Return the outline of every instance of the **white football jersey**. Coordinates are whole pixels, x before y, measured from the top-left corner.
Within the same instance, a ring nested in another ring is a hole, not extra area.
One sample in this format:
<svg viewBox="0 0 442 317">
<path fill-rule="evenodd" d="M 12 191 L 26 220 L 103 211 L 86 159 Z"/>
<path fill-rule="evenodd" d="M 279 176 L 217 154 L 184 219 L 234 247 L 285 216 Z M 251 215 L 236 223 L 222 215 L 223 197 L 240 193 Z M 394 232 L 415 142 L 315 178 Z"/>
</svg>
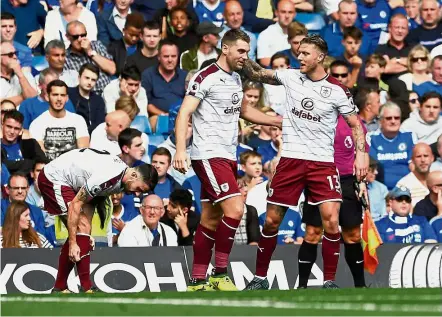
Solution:
<svg viewBox="0 0 442 317">
<path fill-rule="evenodd" d="M 192 116 L 193 122 L 193 142 L 191 152 L 191 159 L 196 160 L 213 158 L 217 157 L 229 159 L 236 161 L 236 151 L 238 140 L 238 123 L 241 110 L 241 106 L 243 95 L 241 79 L 239 74 L 235 72 L 229 73 L 222 70 L 215 62 L 194 75 L 189 84 L 187 94 L 196 97 L 201 100 L 200 104 Z"/>
<path fill-rule="evenodd" d="M 106 196 L 123 191 L 122 185 L 122 181 L 125 171 L 128 167 L 119 157 L 112 155 L 107 152 L 88 148 L 72 150 L 60 156 L 46 165 L 44 169 L 45 176 L 53 183 L 58 185 L 67 186 L 77 192 L 85 185 L 89 200 L 97 196 Z"/>
<path fill-rule="evenodd" d="M 335 79 L 328 75 L 323 79 L 318 81 L 311 81 L 306 75 L 301 73 L 298 69 L 285 69 L 276 71 L 276 78 L 286 89 L 287 100 L 286 107 L 283 119 L 283 144 L 282 157 L 301 159 L 324 162 L 334 162 L 334 141 L 338 115 L 341 114 L 345 116 L 357 112 L 357 108 L 354 104 L 351 94 L 347 88 L 342 85 Z"/>
</svg>

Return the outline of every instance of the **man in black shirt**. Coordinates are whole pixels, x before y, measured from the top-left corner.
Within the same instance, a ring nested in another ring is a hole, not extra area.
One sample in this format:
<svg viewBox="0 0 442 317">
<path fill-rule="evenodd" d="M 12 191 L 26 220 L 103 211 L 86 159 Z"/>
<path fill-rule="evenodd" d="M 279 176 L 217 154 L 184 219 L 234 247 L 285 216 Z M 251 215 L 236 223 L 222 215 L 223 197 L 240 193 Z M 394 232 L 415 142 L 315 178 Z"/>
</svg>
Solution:
<svg viewBox="0 0 442 317">
<path fill-rule="evenodd" d="M 423 200 L 419 201 L 414 208 L 413 214 L 419 216 L 425 216 L 429 222 L 433 217 L 438 215 L 442 215 L 442 171 L 433 171 L 428 175 L 427 180 L 427 184 L 430 194 L 426 196 Z"/>
<path fill-rule="evenodd" d="M 158 44 L 161 39 L 160 32 L 160 26 L 157 22 L 149 21 L 145 23 L 145 24 L 142 30 L 141 37 L 143 44 L 142 48 L 137 50 L 136 52 L 127 58 L 127 66 L 136 66 L 141 74 L 144 70 L 152 66 L 156 66 L 158 63 Z"/>
</svg>

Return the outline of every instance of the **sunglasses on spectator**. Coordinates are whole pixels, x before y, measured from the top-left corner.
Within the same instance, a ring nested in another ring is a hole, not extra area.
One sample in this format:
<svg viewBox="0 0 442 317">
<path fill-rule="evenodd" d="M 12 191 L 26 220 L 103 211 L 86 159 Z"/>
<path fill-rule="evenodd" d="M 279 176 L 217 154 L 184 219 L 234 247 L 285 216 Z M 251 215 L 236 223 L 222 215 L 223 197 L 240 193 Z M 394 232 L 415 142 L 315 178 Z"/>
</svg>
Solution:
<svg viewBox="0 0 442 317">
<path fill-rule="evenodd" d="M 332 76 L 336 78 L 343 77 L 341 78 L 346 78 L 348 77 L 348 73 L 332 73 Z"/>
<path fill-rule="evenodd" d="M 17 52 L 15 51 L 7 53 L 2 53 L 1 56 L 8 56 L 9 58 L 13 58 L 12 57 L 17 55 Z"/>
<path fill-rule="evenodd" d="M 385 117 L 383 118 L 387 121 L 392 121 L 393 119 L 397 121 L 400 120 L 400 116 L 387 116 L 389 117 Z"/>
<path fill-rule="evenodd" d="M 413 104 L 415 104 L 418 100 L 418 98 L 411 98 L 413 99 L 409 99 L 409 102 Z"/>
<path fill-rule="evenodd" d="M 410 197 L 406 196 L 402 196 L 395 198 L 396 201 L 401 202 L 405 201 L 407 203 L 411 203 L 412 199 Z"/>
<path fill-rule="evenodd" d="M 428 57 L 412 57 L 411 60 L 413 63 L 420 61 L 419 60 L 423 62 L 424 62 L 428 61 Z"/>
<path fill-rule="evenodd" d="M 70 35 L 73 39 L 74 40 L 78 40 L 80 37 L 83 38 L 87 37 L 87 31 L 86 33 L 75 35 Z"/>
</svg>

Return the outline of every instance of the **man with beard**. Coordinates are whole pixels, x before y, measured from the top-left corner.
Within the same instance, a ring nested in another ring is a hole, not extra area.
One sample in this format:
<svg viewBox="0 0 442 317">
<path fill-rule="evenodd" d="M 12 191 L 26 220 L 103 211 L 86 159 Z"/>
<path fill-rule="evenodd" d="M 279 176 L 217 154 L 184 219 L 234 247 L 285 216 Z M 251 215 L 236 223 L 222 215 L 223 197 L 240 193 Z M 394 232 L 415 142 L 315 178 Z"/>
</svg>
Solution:
<svg viewBox="0 0 442 317">
<path fill-rule="evenodd" d="M 106 217 L 105 213 L 108 196 L 124 191 L 138 195 L 151 191 L 155 188 L 158 178 L 156 170 L 150 164 L 145 164 L 135 167 L 129 167 L 119 158 L 106 152 L 93 149 L 81 149 L 72 151 L 63 155 L 46 165 L 40 173 L 38 179 L 38 186 L 42 194 L 45 208 L 50 214 L 60 216 L 68 231 L 69 237 L 61 249 L 57 276 L 53 292 L 70 293 L 67 284 L 68 275 L 76 264 L 82 291 L 88 293 L 94 292 L 90 278 L 90 253 L 94 244 L 90 237 L 92 218 L 96 207 L 103 228 Z"/>
</svg>

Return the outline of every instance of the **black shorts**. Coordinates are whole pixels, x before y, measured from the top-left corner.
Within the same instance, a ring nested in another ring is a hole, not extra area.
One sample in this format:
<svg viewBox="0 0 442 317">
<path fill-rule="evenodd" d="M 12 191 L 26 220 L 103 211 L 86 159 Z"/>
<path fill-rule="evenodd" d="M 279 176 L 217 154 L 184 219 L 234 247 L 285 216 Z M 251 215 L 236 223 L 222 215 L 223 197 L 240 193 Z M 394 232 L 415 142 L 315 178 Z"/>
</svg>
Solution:
<svg viewBox="0 0 442 317">
<path fill-rule="evenodd" d="M 353 184 L 355 180 L 354 175 L 340 177 L 343 201 L 341 205 L 339 216 L 339 226 L 346 228 L 352 228 L 361 225 L 363 221 L 363 207 L 356 195 Z M 311 205 L 307 203 L 307 197 L 306 197 L 302 212 L 303 212 L 302 221 L 303 223 L 317 227 L 322 227 L 322 221 L 318 205 Z"/>
</svg>

